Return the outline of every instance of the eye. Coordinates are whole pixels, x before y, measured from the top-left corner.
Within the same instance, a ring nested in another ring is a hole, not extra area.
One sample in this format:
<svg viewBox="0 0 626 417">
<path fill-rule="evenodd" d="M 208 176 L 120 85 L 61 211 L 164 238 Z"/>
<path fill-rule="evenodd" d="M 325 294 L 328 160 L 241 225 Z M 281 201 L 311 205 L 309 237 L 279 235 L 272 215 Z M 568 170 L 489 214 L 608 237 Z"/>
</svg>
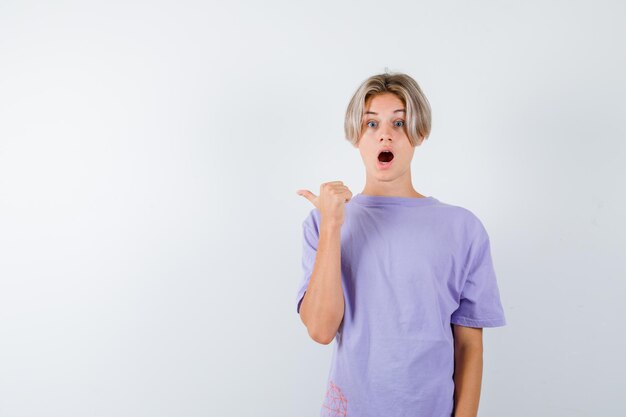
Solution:
<svg viewBox="0 0 626 417">
<path fill-rule="evenodd" d="M 404 120 L 399 120 L 394 123 L 402 123 L 399 125 L 396 124 L 397 127 L 403 127 L 405 123 Z"/>
<path fill-rule="evenodd" d="M 377 122 L 371 120 L 367 122 L 367 126 L 370 127 L 375 127 L 370 125 L 372 123 L 376 124 L 375 123 Z"/>
</svg>

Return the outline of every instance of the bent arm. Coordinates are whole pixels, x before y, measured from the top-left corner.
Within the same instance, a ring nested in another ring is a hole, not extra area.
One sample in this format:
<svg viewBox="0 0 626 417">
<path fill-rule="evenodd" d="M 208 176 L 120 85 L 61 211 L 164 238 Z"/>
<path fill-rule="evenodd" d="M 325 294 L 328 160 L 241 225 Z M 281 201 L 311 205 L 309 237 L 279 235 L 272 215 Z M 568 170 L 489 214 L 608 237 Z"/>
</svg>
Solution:
<svg viewBox="0 0 626 417">
<path fill-rule="evenodd" d="M 321 344 L 329 344 L 334 338 L 343 318 L 344 312 L 344 299 L 341 278 L 341 224 L 327 223 L 322 219 L 314 268 L 306 291 L 300 306 L 300 316 L 311 338 Z"/>
</svg>

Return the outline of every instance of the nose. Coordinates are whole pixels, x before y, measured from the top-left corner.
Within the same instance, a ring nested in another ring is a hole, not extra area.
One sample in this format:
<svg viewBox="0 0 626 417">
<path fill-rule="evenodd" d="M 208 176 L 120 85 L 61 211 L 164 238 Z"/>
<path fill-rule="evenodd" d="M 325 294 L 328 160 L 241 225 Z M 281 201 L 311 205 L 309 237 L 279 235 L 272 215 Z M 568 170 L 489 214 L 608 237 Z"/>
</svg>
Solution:
<svg viewBox="0 0 626 417">
<path fill-rule="evenodd" d="M 392 138 L 391 129 L 387 126 L 386 125 L 381 129 L 380 134 L 380 140 L 384 142 L 386 139 L 391 140 Z"/>
<path fill-rule="evenodd" d="M 392 141 L 392 137 L 391 133 L 387 131 L 383 131 L 380 135 L 380 142 L 384 143 L 384 142 L 388 141 L 390 142 Z"/>
</svg>

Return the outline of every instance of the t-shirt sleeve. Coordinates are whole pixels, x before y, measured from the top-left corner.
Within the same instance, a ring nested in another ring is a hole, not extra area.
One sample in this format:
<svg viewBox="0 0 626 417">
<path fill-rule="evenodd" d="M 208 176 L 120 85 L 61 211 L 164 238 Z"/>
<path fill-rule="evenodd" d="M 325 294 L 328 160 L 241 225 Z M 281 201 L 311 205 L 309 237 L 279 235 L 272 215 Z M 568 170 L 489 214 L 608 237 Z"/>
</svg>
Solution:
<svg viewBox="0 0 626 417">
<path fill-rule="evenodd" d="M 297 306 L 297 313 L 299 314 L 300 307 L 311 277 L 316 257 L 319 234 L 318 224 L 314 215 L 314 208 L 302 223 L 302 258 L 301 262 L 302 266 L 302 277 L 298 288 L 296 300 Z"/>
<path fill-rule="evenodd" d="M 477 231 L 470 245 L 464 270 L 464 282 L 461 290 L 459 307 L 451 314 L 451 323 L 469 327 L 494 327 L 503 326 L 507 324 L 500 298 L 499 290 L 491 254 L 489 237 L 482 223 L 476 219 Z"/>
</svg>

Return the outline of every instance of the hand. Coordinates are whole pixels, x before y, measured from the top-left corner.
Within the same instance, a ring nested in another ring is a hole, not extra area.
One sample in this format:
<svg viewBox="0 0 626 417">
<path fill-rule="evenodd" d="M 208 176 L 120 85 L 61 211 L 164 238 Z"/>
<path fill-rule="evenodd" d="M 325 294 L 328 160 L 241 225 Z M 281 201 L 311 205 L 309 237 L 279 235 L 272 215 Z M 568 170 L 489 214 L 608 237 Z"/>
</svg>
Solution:
<svg viewBox="0 0 626 417">
<path fill-rule="evenodd" d="M 341 225 L 344 221 L 345 203 L 349 201 L 352 197 L 352 192 L 344 185 L 342 181 L 332 181 L 321 184 L 320 189 L 320 195 L 318 196 L 305 189 L 297 190 L 297 194 L 307 198 L 321 213 L 321 221 L 326 224 L 337 225 Z"/>
</svg>

